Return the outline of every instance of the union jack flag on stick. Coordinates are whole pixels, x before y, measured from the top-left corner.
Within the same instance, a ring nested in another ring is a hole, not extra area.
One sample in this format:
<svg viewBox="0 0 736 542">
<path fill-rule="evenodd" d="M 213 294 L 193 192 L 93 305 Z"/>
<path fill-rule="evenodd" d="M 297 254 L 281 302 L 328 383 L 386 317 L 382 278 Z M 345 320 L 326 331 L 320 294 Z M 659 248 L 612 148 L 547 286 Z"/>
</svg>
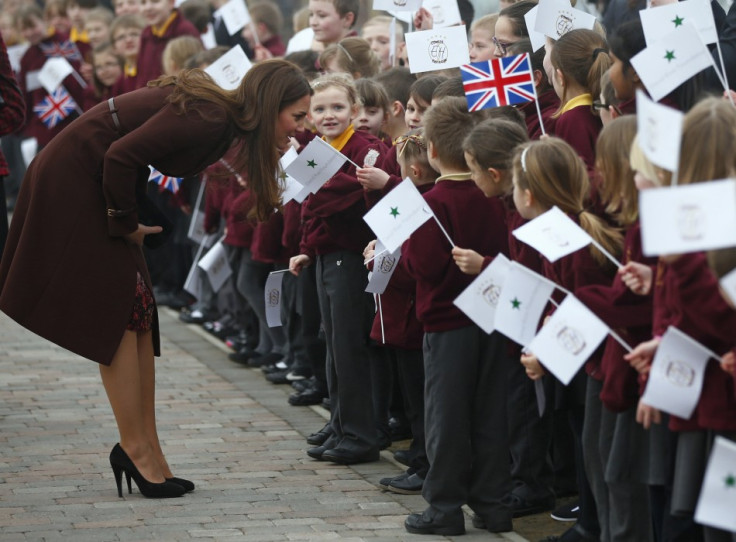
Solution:
<svg viewBox="0 0 736 542">
<path fill-rule="evenodd" d="M 182 178 L 174 177 L 166 175 L 149 165 L 151 171 L 149 178 L 149 182 L 154 182 L 162 189 L 168 190 L 175 194 L 179 191 Z"/>
<path fill-rule="evenodd" d="M 528 52 L 519 55 L 493 59 L 461 66 L 461 74 L 469 111 L 473 112 L 483 109 L 511 105 L 521 104 L 534 101 L 537 107 L 542 133 L 545 133 L 535 87 L 533 70 Z"/>
<path fill-rule="evenodd" d="M 40 102 L 34 106 L 33 111 L 49 129 L 53 128 L 75 111 L 81 114 L 81 110 L 75 101 L 62 85 L 55 90 L 55 91 L 48 95 Z"/>
<path fill-rule="evenodd" d="M 39 44 L 42 51 L 46 57 L 63 57 L 69 60 L 83 61 L 83 59 L 79 50 L 73 42 L 68 40 L 61 42 L 54 41 L 50 42 L 43 42 Z"/>
</svg>

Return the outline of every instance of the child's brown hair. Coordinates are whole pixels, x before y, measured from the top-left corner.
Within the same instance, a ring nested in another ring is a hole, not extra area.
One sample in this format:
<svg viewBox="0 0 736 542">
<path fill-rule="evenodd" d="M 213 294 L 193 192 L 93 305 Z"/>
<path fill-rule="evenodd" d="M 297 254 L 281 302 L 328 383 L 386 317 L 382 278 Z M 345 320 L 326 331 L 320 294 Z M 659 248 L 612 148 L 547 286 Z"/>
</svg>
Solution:
<svg viewBox="0 0 736 542">
<path fill-rule="evenodd" d="M 260 1 L 249 7 L 249 12 L 254 23 L 259 23 L 264 24 L 270 33 L 275 34 L 280 34 L 283 26 L 283 15 L 280 8 L 274 2 L 266 1 Z"/>
<path fill-rule="evenodd" d="M 172 75 L 185 68 L 186 62 L 192 57 L 198 54 L 204 50 L 203 46 L 200 40 L 192 36 L 185 35 L 174 38 L 168 42 L 163 52 L 162 61 L 164 72 L 168 75 Z"/>
<path fill-rule="evenodd" d="M 381 108 L 384 112 L 387 115 L 390 107 L 388 95 L 383 86 L 374 80 L 372 79 L 362 78 L 355 82 L 359 97 L 364 107 L 374 107 Z"/>
<path fill-rule="evenodd" d="M 568 215 L 576 215 L 582 228 L 607 251 L 615 257 L 621 256 L 623 242 L 623 237 L 620 231 L 608 225 L 598 216 L 586 210 L 586 201 L 589 191 L 589 181 L 586 166 L 575 150 L 563 140 L 555 137 L 550 137 L 546 139 L 523 144 L 517 147 L 513 161 L 513 179 L 519 189 L 530 191 L 534 199 L 542 209 L 547 210 L 555 206 Z M 611 263 L 603 253 L 592 244 L 590 248 L 594 260 L 602 266 L 608 267 Z"/>
<path fill-rule="evenodd" d="M 397 139 L 395 143 L 398 149 L 397 156 L 398 160 L 403 161 L 408 164 L 414 163 L 418 165 L 422 173 L 420 180 L 424 182 L 429 182 L 434 180 L 440 175 L 430 164 L 428 158 L 428 143 L 424 134 L 424 128 L 420 127 L 410 131 L 405 135 Z"/>
<path fill-rule="evenodd" d="M 637 132 L 637 123 L 635 115 L 627 115 L 615 119 L 603 128 L 597 141 L 596 148 L 596 169 L 601 178 L 602 184 L 600 190 L 600 195 L 606 207 L 606 213 L 616 220 L 619 225 L 626 226 L 633 224 L 638 218 L 638 193 L 634 180 L 634 173 L 629 160 L 631 146 Z"/>
<path fill-rule="evenodd" d="M 477 121 L 477 117 L 468 111 L 466 99 L 457 97 L 448 97 L 427 109 L 423 119 L 426 139 L 431 143 L 441 163 L 448 167 L 465 171 L 469 171 L 464 155 L 463 142 L 466 136 Z"/>
<path fill-rule="evenodd" d="M 367 77 L 371 77 L 379 73 L 380 69 L 380 60 L 371 49 L 367 41 L 361 38 L 355 37 L 343 38 L 339 43 L 330 45 L 320 54 L 319 61 L 320 66 L 324 67 L 331 61 L 335 59 L 340 69 L 352 75 L 356 78 Z"/>
<path fill-rule="evenodd" d="M 21 29 L 32 27 L 35 23 L 34 18 L 42 22 L 44 21 L 44 15 L 41 9 L 37 5 L 34 4 L 30 5 L 21 5 L 15 15 L 14 22 L 16 28 Z"/>
<path fill-rule="evenodd" d="M 113 20 L 110 26 L 110 35 L 112 40 L 115 40 L 115 35 L 119 30 L 130 29 L 143 30 L 146 25 L 145 21 L 139 14 L 126 14 L 117 17 Z"/>
</svg>

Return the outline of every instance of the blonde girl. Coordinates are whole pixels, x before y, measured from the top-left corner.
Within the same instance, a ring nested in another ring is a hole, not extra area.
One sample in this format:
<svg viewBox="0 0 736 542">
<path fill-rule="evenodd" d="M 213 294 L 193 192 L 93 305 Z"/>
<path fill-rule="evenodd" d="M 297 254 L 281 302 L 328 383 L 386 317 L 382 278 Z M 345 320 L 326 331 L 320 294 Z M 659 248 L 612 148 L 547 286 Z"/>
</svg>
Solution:
<svg viewBox="0 0 736 542">
<path fill-rule="evenodd" d="M 495 36 L 495 28 L 499 15 L 495 13 L 486 15 L 473 21 L 470 31 L 469 50 L 469 57 L 472 62 L 478 62 L 494 58 L 495 45 L 493 40 Z"/>
</svg>

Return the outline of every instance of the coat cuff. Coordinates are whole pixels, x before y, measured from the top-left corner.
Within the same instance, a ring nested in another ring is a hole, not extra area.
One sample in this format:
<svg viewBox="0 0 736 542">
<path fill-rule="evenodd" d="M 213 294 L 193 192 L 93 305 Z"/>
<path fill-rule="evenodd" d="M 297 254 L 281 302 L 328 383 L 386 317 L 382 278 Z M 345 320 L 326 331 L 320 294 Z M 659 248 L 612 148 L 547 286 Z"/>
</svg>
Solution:
<svg viewBox="0 0 736 542">
<path fill-rule="evenodd" d="M 138 226 L 138 219 L 136 207 L 128 209 L 122 210 L 107 208 L 107 214 L 108 232 L 110 236 L 117 237 L 121 237 L 137 230 Z"/>
</svg>

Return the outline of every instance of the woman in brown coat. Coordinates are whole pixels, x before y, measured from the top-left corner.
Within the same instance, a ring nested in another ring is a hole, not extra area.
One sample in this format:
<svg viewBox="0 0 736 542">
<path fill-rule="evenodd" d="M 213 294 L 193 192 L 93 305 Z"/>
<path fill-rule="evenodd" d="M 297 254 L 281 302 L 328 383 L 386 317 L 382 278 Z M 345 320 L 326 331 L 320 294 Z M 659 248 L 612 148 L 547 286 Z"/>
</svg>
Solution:
<svg viewBox="0 0 736 542">
<path fill-rule="evenodd" d="M 151 286 L 141 247 L 148 234 L 147 245 L 162 229 L 156 224 L 143 225 L 142 206 L 150 165 L 170 176 L 192 176 L 220 158 L 233 143 L 242 144 L 235 165 L 251 179 L 264 179 L 256 189 L 261 210 L 271 208 L 279 193 L 274 179 L 280 153 L 305 118 L 312 89 L 297 67 L 281 59 L 255 64 L 235 91 L 224 91 L 199 69 L 150 82 L 149 86 L 95 106 L 53 139 L 30 165 L 19 194 L 5 251 L 0 262 L 0 309 L 29 330 L 73 352 L 99 363 L 101 375 L 120 432 L 120 442 L 109 455 L 120 495 L 122 473 L 133 479 L 146 497 L 173 497 L 195 488 L 191 482 L 173 476 L 162 451 L 157 434 L 154 410 L 155 383 L 153 358 L 159 354 L 158 324 Z"/>
</svg>

